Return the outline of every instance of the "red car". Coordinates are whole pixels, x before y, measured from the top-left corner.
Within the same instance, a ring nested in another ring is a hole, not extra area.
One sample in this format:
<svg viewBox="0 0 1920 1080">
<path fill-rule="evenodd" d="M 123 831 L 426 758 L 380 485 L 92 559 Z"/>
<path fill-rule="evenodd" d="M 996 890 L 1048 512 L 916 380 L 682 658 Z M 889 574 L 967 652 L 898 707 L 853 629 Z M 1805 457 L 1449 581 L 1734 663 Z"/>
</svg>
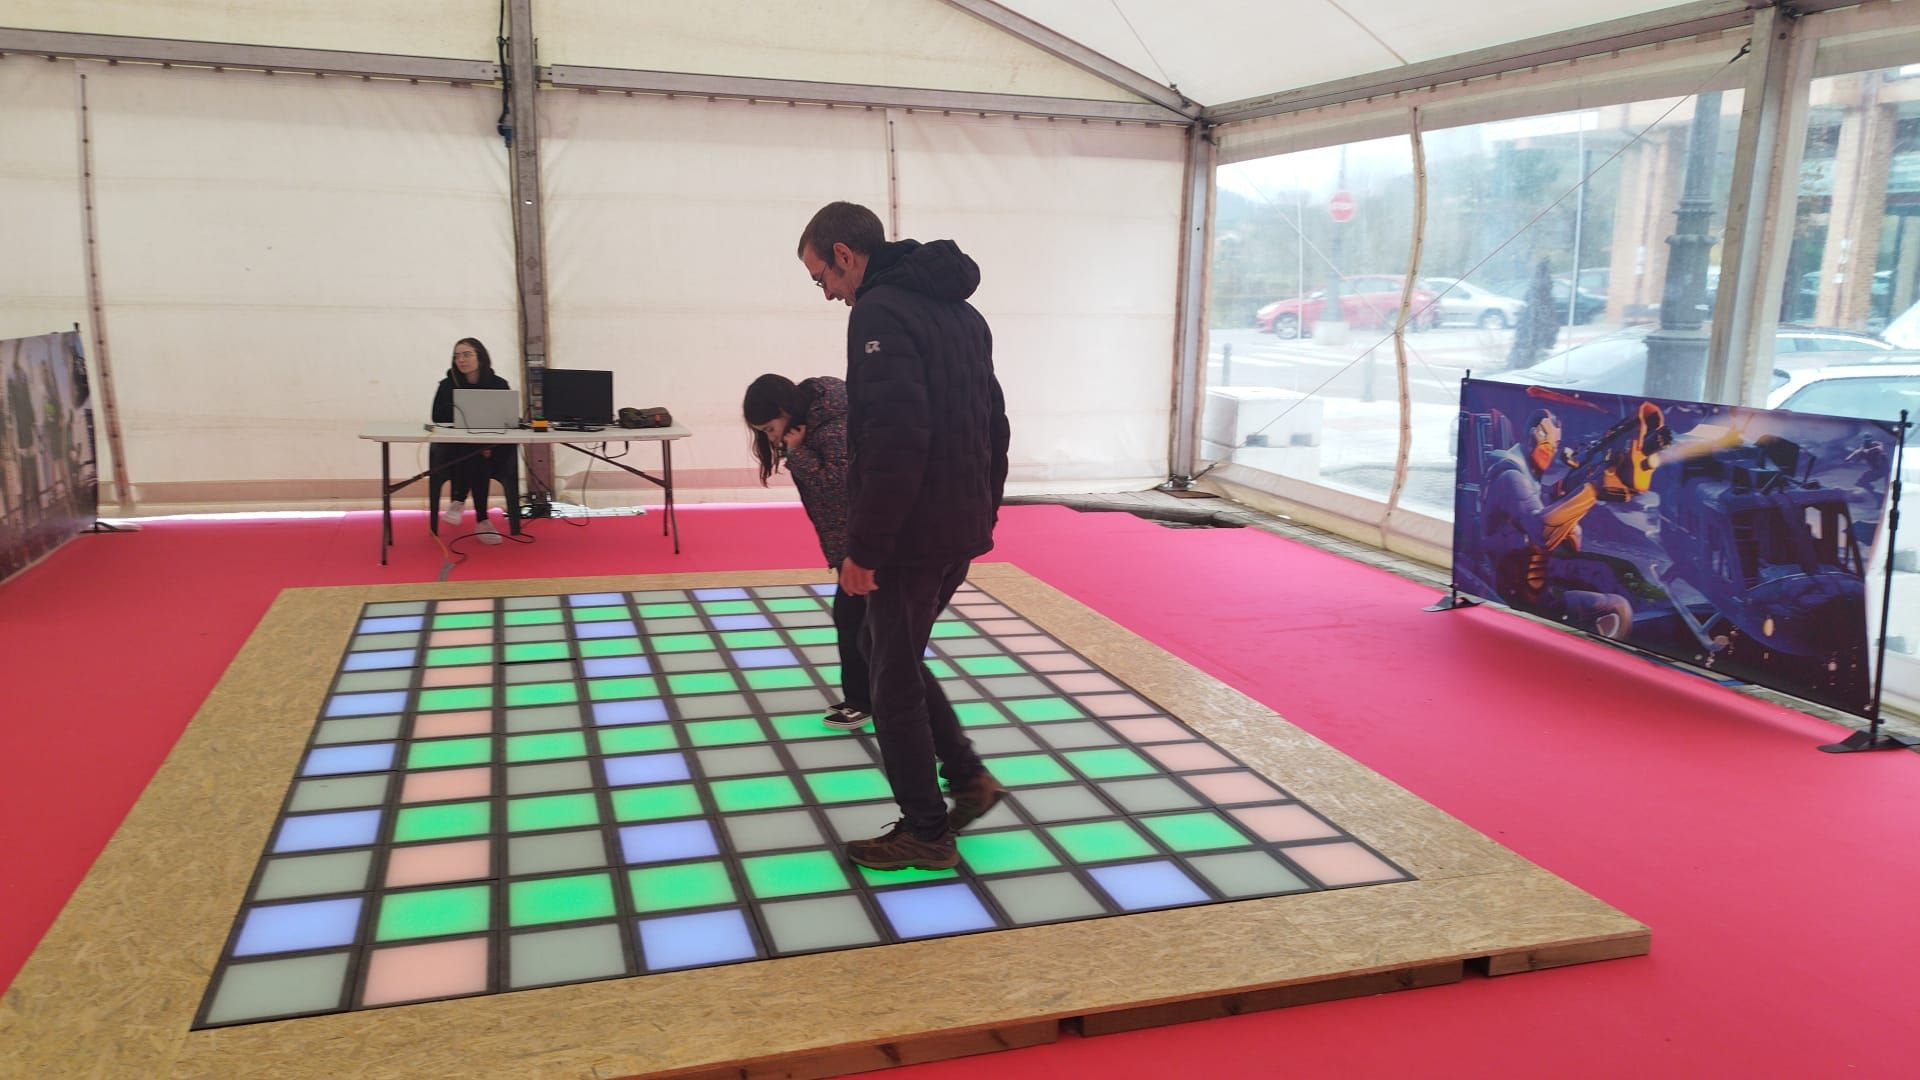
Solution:
<svg viewBox="0 0 1920 1080">
<path fill-rule="evenodd" d="M 1340 305 L 1346 323 L 1355 329 L 1390 329 L 1400 309 L 1403 278 L 1397 275 L 1362 275 L 1344 279 Z M 1259 328 L 1283 338 L 1302 337 L 1302 326 L 1309 335 L 1314 323 L 1321 320 L 1326 303 L 1324 290 L 1315 290 L 1303 299 L 1296 297 L 1278 300 L 1263 307 L 1256 313 L 1255 321 Z M 1438 309 L 1432 304 L 1439 294 L 1416 285 L 1412 294 L 1412 311 L 1416 313 L 1409 329 L 1428 330 L 1435 324 Z"/>
</svg>

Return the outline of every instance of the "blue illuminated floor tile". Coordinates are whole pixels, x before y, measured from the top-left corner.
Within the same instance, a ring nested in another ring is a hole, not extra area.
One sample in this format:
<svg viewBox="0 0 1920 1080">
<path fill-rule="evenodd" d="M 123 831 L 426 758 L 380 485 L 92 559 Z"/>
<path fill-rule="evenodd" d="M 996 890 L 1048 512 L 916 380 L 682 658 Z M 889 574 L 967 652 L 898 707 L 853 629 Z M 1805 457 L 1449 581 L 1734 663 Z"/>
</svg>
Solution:
<svg viewBox="0 0 1920 1080">
<path fill-rule="evenodd" d="M 790 649 L 782 648 L 771 648 L 733 651 L 732 656 L 736 666 L 745 669 L 791 666 L 799 663 Z"/>
<path fill-rule="evenodd" d="M 412 667 L 418 650 L 408 649 L 400 649 L 349 653 L 341 668 L 346 671 L 360 671 Z"/>
<path fill-rule="evenodd" d="M 595 658 L 584 660 L 582 666 L 587 678 L 596 678 L 652 674 L 651 663 L 645 657 L 633 656 L 631 657 L 615 657 Z"/>
<path fill-rule="evenodd" d="M 705 819 L 664 823 L 628 826 L 619 830 L 624 861 L 631 864 L 661 862 L 719 854 L 719 849 L 710 825 Z"/>
<path fill-rule="evenodd" d="M 735 600 L 745 600 L 751 598 L 745 589 L 736 587 L 694 589 L 693 594 L 696 599 L 702 601 Z"/>
<path fill-rule="evenodd" d="M 584 639 L 623 637 L 630 637 L 637 633 L 635 625 L 631 620 L 575 624 L 574 629 L 575 636 Z"/>
<path fill-rule="evenodd" d="M 277 853 L 372 845 L 378 834 L 382 812 L 376 809 L 289 817 L 283 823 L 272 852 Z"/>
<path fill-rule="evenodd" d="M 372 743 L 366 744 L 315 748 L 309 753 L 306 764 L 299 776 L 321 776 L 386 771 L 392 767 L 395 747 L 393 743 Z"/>
<path fill-rule="evenodd" d="M 876 892 L 875 897 L 896 934 L 903 939 L 953 934 L 991 928 L 996 925 L 992 916 L 965 883 L 956 883 Z"/>
<path fill-rule="evenodd" d="M 1209 896 L 1174 864 L 1164 861 L 1089 868 L 1088 872 L 1121 908 L 1131 911 L 1208 902 Z"/>
<path fill-rule="evenodd" d="M 408 694 L 404 691 L 390 691 L 386 692 L 336 695 L 329 700 L 325 714 L 326 717 L 360 716 L 399 712 L 405 708 Z"/>
<path fill-rule="evenodd" d="M 773 625 L 766 616 L 757 614 L 748 615 L 729 615 L 713 617 L 712 622 L 716 629 L 723 630 L 765 629 Z"/>
<path fill-rule="evenodd" d="M 601 726 L 660 722 L 668 718 L 666 705 L 663 700 L 655 698 L 595 703 L 592 707 L 594 723 Z"/>
<path fill-rule="evenodd" d="M 659 971 L 721 963 L 756 957 L 758 953 L 744 918 L 738 908 L 711 912 L 637 920 L 642 962 L 648 971 Z"/>
<path fill-rule="evenodd" d="M 626 601 L 626 596 L 621 593 L 594 593 L 590 594 L 576 594 L 570 595 L 566 598 L 569 605 L 576 607 L 585 607 L 615 605 L 623 605 Z"/>
<path fill-rule="evenodd" d="M 234 950 L 235 957 L 298 951 L 351 944 L 356 936 L 362 899 L 350 898 L 256 907 L 249 912 L 241 927 Z"/>
<path fill-rule="evenodd" d="M 815 584 L 810 587 L 817 595 L 828 597 L 834 596 L 837 590 L 835 584 Z"/>
<path fill-rule="evenodd" d="M 356 633 L 382 633 L 422 629 L 425 624 L 425 616 L 413 615 L 409 616 L 365 618 L 356 627 Z"/>
<path fill-rule="evenodd" d="M 608 758 L 604 762 L 608 786 L 617 787 L 689 779 L 690 773 L 684 755 L 676 752 Z"/>
</svg>

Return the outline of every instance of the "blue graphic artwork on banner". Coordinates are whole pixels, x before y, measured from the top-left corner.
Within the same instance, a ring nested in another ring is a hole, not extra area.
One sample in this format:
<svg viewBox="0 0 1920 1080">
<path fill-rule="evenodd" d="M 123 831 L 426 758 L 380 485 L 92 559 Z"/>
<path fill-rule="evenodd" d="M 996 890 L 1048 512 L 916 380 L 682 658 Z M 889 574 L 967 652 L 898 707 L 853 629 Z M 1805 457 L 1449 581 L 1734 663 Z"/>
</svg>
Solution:
<svg viewBox="0 0 1920 1080">
<path fill-rule="evenodd" d="M 1867 569 L 1884 515 L 1899 438 L 1897 417 L 1884 422 L 1472 380 L 1463 384 L 1453 571 L 1457 588 L 1600 636 L 1860 715 L 1870 712 L 1872 641 L 1867 622 Z"/>
</svg>

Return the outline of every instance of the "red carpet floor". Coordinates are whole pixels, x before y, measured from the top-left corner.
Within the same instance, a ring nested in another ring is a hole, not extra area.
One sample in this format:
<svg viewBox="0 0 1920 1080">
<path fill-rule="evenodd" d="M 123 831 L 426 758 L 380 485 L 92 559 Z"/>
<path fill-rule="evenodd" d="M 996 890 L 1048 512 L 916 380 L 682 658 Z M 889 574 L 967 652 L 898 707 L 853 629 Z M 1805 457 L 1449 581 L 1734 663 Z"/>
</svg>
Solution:
<svg viewBox="0 0 1920 1080">
<path fill-rule="evenodd" d="M 1841 730 L 1493 610 L 1423 614 L 1430 589 L 1252 530 L 1169 530 L 1123 515 L 1020 506 L 1004 513 L 996 553 L 1237 688 L 1504 844 L 1652 926 L 1652 956 L 1148 1031 L 918 1067 L 925 1076 L 973 1076 L 983 1067 L 1019 1076 L 1206 1074 L 1668 1076 L 1912 1076 L 1920 1074 L 1920 966 L 1908 930 L 1920 909 L 1920 758 L 1908 753 L 1832 757 L 1813 750 Z M 0 590 L 0 644 L 8 685 L 0 753 L 0 980 L 9 982 L 279 588 L 434 580 L 441 562 L 418 513 L 402 516 L 392 566 L 377 565 L 373 516 L 264 523 L 159 522 L 134 535 L 84 536 Z M 696 508 L 683 513 L 685 555 L 672 556 L 657 518 L 534 523 L 537 545 L 478 549 L 454 580 L 810 566 L 819 556 L 798 508 Z M 984 986 L 1016 973 L 979 972 Z"/>
</svg>

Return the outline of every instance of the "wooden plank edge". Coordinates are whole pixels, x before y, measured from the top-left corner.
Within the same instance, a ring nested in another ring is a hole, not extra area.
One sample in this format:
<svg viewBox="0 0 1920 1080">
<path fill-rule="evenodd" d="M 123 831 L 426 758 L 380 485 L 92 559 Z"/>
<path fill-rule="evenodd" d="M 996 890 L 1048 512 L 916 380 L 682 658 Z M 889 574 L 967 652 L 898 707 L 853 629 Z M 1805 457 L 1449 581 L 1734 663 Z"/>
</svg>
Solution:
<svg viewBox="0 0 1920 1080">
<path fill-rule="evenodd" d="M 1651 947 L 1651 931 L 1643 928 L 1635 932 L 1581 942 L 1543 946 L 1477 957 L 1471 961 L 1479 972 L 1490 977 L 1585 963 L 1647 955 Z"/>
<path fill-rule="evenodd" d="M 1464 977 L 1464 963 L 1458 959 L 1382 971 L 1194 998 L 1088 1014 L 1074 1021 L 1083 1036 L 1102 1035 L 1355 997 L 1455 983 Z"/>
<path fill-rule="evenodd" d="M 1043 1020 L 1018 1021 L 980 1029 L 928 1033 L 863 1045 L 850 1045 L 824 1050 L 781 1055 L 717 1067 L 705 1066 L 653 1075 L 688 1080 L 810 1080 L 1048 1044 L 1058 1040 L 1062 1021 L 1050 1018 Z"/>
</svg>

